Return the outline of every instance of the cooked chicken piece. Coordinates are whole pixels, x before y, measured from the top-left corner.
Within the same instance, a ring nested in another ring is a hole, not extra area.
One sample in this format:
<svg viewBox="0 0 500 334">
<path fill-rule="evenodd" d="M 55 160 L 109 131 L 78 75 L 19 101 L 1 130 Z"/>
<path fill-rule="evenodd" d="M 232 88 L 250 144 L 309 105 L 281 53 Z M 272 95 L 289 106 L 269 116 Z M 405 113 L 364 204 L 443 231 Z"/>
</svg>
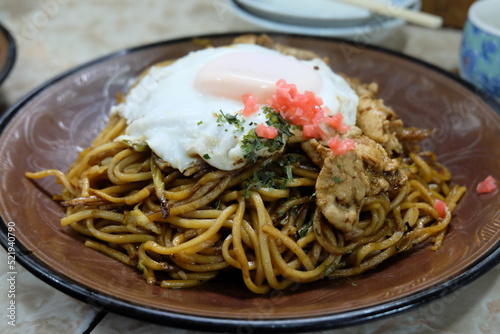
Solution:
<svg viewBox="0 0 500 334">
<path fill-rule="evenodd" d="M 364 134 L 382 145 L 389 154 L 402 152 L 403 148 L 402 142 L 414 142 L 423 140 L 432 134 L 432 130 L 412 127 L 404 127 L 402 120 L 398 118 L 392 109 L 384 104 L 383 99 L 377 99 L 378 85 L 375 83 L 365 84 L 361 84 L 359 80 L 346 78 L 351 86 L 359 96 L 359 101 L 357 117 L 357 126 L 362 130 Z"/>
<path fill-rule="evenodd" d="M 395 134 L 397 138 L 401 141 L 406 142 L 417 142 L 422 140 L 428 137 L 432 134 L 433 130 L 434 129 L 422 129 L 415 127 L 400 127 L 394 129 Z"/>
<path fill-rule="evenodd" d="M 397 188 L 407 180 L 407 176 L 399 169 L 400 164 L 397 160 L 389 158 L 388 154 L 382 146 L 373 140 L 365 136 L 355 138 L 356 149 L 337 156 L 330 151 L 327 155 L 322 149 L 317 147 L 315 152 L 323 152 L 315 158 L 324 157 L 316 185 L 317 204 L 328 221 L 338 229 L 346 233 L 347 238 L 353 238 L 363 235 L 363 231 L 356 227 L 355 223 L 359 220 L 359 215 L 365 197 L 375 195 L 383 191 L 389 191 Z M 309 144 L 313 148 L 314 142 Z"/>
<path fill-rule="evenodd" d="M 257 44 L 266 47 L 271 48 L 275 45 L 273 41 L 269 36 L 265 35 L 248 34 L 244 34 L 234 38 L 232 44 L 237 44 L 241 43 L 248 44 Z"/>
<path fill-rule="evenodd" d="M 324 60 L 325 62 L 329 62 L 326 58 L 322 58 L 316 53 L 312 51 L 308 50 L 299 49 L 287 46 L 282 44 L 276 43 L 273 48 L 274 49 L 279 52 L 283 54 L 293 56 L 297 58 L 297 59 L 306 60 L 311 60 L 316 58 L 320 58 Z"/>
<path fill-rule="evenodd" d="M 302 149 L 308 156 L 315 165 L 321 168 L 323 165 L 323 161 L 331 154 L 331 150 L 327 147 L 320 144 L 318 140 L 314 139 L 303 141 L 302 140 L 301 145 Z M 345 137 L 349 138 L 353 138 L 360 137 L 362 134 L 360 129 L 355 126 L 351 126 L 350 130 L 346 133 L 340 136 L 342 141 Z"/>
<path fill-rule="evenodd" d="M 301 142 L 301 147 L 315 165 L 321 168 L 323 167 L 323 162 L 328 156 L 332 154 L 329 148 L 320 144 L 315 138 L 310 140 Z"/>
<path fill-rule="evenodd" d="M 396 115 L 393 110 L 385 105 L 381 99 L 376 99 L 375 95 L 378 89 L 377 85 L 370 84 L 371 89 L 366 89 L 359 97 L 357 120 L 357 126 L 362 130 L 364 134 L 383 146 L 387 152 L 391 153 L 393 152 L 400 153 L 402 150 L 402 146 L 397 138 L 394 129 L 403 127 L 403 123 Z"/>
</svg>

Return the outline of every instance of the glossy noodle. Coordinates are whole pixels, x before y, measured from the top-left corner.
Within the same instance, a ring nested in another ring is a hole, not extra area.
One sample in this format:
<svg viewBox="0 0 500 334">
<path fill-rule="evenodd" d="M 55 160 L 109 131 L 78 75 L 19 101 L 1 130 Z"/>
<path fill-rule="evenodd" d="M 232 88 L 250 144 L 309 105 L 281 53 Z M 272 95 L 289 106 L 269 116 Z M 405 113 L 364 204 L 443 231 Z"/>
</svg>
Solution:
<svg viewBox="0 0 500 334">
<path fill-rule="evenodd" d="M 113 113 L 107 126 L 65 174 L 55 169 L 26 174 L 30 179 L 55 175 L 64 188 L 56 198 L 66 210 L 60 222 L 88 238 L 85 245 L 139 270 L 147 283 L 167 288 L 188 288 L 213 280 L 221 271 L 232 270 L 240 271 L 245 286 L 254 293 L 263 294 L 273 289 L 285 289 L 293 284 L 358 275 L 376 266 L 397 254 L 427 244 L 434 250 L 441 247 L 454 209 L 466 188 L 450 184 L 451 173 L 439 163 L 433 153 L 419 151 L 414 142 L 415 133 L 421 139 L 424 135 L 417 129 L 387 131 L 398 143 L 398 149 L 387 148 L 389 141 L 382 143 L 388 155 L 397 165 L 396 182 L 388 176 L 388 168 L 376 175 L 378 181 L 385 177 L 388 183 L 381 191 L 367 191 L 355 208 L 356 219 L 338 223 L 330 221 L 336 215 L 343 214 L 347 201 L 322 188 L 333 189 L 345 182 L 350 174 L 342 174 L 349 161 L 366 169 L 370 178 L 378 166 L 371 164 L 364 155 L 346 154 L 341 160 L 330 155 L 322 158 L 315 155 L 321 145 L 313 140 L 307 144 L 291 143 L 281 152 L 232 171 L 219 170 L 207 164 L 198 164 L 182 172 L 168 164 L 147 147 L 136 147 L 115 139 L 125 133 L 127 122 L 122 116 Z M 375 87 L 350 80 L 357 93 L 365 98 L 358 108 L 358 113 L 362 111 L 363 103 L 378 103 L 380 108 L 386 108 L 374 97 Z M 357 142 L 358 147 L 375 145 L 373 139 Z M 361 138 L 368 137 L 369 132 L 360 122 Z"/>
</svg>

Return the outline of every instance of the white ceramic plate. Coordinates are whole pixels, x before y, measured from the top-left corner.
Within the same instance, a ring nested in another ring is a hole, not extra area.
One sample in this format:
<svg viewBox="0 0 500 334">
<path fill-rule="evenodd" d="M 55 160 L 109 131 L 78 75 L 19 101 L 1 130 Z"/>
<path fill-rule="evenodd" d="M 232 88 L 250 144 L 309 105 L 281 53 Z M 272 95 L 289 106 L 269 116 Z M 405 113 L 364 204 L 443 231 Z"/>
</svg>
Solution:
<svg viewBox="0 0 500 334">
<path fill-rule="evenodd" d="M 254 15 L 270 20 L 283 23 L 313 27 L 340 27 L 364 25 L 370 21 L 375 15 L 366 9 L 332 0 L 234 0 L 241 8 Z M 400 7 L 407 7 L 414 6 L 417 0 L 371 0 Z"/>
<path fill-rule="evenodd" d="M 275 21 L 258 16 L 251 13 L 246 10 L 240 4 L 240 0 L 229 0 L 227 3 L 230 10 L 238 17 L 257 26 L 262 30 L 277 32 L 282 32 L 292 34 L 332 37 L 340 37 L 349 39 L 362 43 L 375 44 L 387 37 L 387 35 L 405 23 L 402 19 L 396 19 L 378 15 L 374 15 L 367 21 L 364 24 L 352 26 L 332 26 L 320 27 L 306 26 L 280 22 Z M 417 0 L 409 9 L 417 11 L 421 8 L 421 1 Z"/>
</svg>

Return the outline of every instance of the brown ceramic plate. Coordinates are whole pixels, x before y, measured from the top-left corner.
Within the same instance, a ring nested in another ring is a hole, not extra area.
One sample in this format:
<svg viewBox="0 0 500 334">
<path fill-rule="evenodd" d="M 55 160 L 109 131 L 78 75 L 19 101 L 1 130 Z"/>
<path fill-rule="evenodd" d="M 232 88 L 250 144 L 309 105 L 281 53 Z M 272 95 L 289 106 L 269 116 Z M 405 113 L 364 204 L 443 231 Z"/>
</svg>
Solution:
<svg viewBox="0 0 500 334">
<path fill-rule="evenodd" d="M 243 331 L 247 329 L 273 331 L 295 331 L 316 330 L 350 325 L 393 314 L 443 296 L 478 277 L 498 263 L 500 256 L 500 191 L 478 196 L 474 190 L 476 184 L 490 174 L 500 180 L 500 150 L 496 147 L 500 141 L 499 105 L 478 96 L 468 84 L 431 66 L 388 51 L 338 40 L 275 34 L 275 40 L 290 46 L 310 49 L 330 58 L 332 69 L 369 82 L 374 81 L 380 84 L 380 96 L 399 113 L 407 125 L 436 128 L 434 136 L 422 143 L 424 148 L 434 150 L 442 162 L 453 172 L 453 182 L 467 186 L 469 190 L 458 206 L 443 247 L 436 251 L 422 248 L 392 259 L 378 268 L 355 278 L 323 281 L 295 286 L 285 291 L 275 291 L 265 296 L 257 296 L 246 290 L 237 274 L 224 276 L 199 288 L 183 290 L 167 290 L 147 285 L 138 272 L 84 246 L 81 238 L 58 223 L 64 211 L 47 195 L 58 192 L 59 187 L 52 178 L 39 180 L 38 187 L 23 176 L 25 172 L 51 168 L 66 169 L 102 128 L 117 93 L 126 91 L 129 84 L 146 67 L 161 60 L 178 57 L 198 47 L 189 39 L 175 40 L 120 52 L 62 74 L 31 93 L 10 110 L 2 119 L 0 143 L 0 210 L 3 221 L 1 239 L 4 248 L 8 246 L 7 226 L 15 224 L 15 244 L 18 261 L 33 273 L 51 285 L 76 298 L 121 314 L 167 325 L 218 331 Z M 234 36 L 220 35 L 211 37 L 215 45 L 228 44 Z"/>
<path fill-rule="evenodd" d="M 6 28 L 0 25 L 0 84 L 3 82 L 10 72 L 14 64 L 16 55 L 16 50 L 14 40 L 11 35 Z"/>
</svg>

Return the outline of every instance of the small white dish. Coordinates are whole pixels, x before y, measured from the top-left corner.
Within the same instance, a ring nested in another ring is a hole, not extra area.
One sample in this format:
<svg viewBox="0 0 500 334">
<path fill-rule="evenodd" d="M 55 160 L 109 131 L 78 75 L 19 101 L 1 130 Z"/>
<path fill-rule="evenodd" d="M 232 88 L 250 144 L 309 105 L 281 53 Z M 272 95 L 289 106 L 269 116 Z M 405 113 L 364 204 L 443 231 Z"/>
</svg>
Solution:
<svg viewBox="0 0 500 334">
<path fill-rule="evenodd" d="M 245 10 L 238 2 L 242 0 L 229 0 L 227 3 L 231 11 L 236 15 L 242 19 L 253 24 L 266 31 L 281 32 L 292 34 L 296 34 L 329 37 L 339 37 L 353 40 L 357 42 L 371 44 L 376 44 L 385 39 L 389 34 L 405 24 L 405 20 L 378 15 L 373 15 L 363 24 L 351 26 L 308 26 L 279 22 L 264 18 L 253 14 Z M 421 6 L 421 1 L 417 0 L 409 9 L 419 11 Z"/>
<path fill-rule="evenodd" d="M 372 19 L 375 15 L 367 9 L 331 0 L 234 0 L 241 8 L 254 15 L 265 19 L 282 23 L 307 26 L 312 27 L 336 27 L 357 26 L 365 24 Z M 371 0 L 386 4 L 401 7 L 408 8 L 416 4 L 417 0 Z"/>
</svg>

